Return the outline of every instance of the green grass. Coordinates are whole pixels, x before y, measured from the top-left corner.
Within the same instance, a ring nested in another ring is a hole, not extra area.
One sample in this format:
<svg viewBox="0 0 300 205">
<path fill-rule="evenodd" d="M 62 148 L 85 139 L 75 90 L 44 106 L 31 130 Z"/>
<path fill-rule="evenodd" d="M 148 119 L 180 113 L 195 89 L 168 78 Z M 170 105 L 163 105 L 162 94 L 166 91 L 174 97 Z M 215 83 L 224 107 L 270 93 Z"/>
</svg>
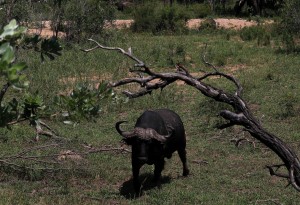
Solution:
<svg viewBox="0 0 300 205">
<path fill-rule="evenodd" d="M 144 166 L 141 170 L 141 179 L 145 179 L 146 189 L 142 197 L 135 199 L 127 199 L 132 194 L 130 153 L 101 152 L 85 156 L 82 164 L 76 165 L 81 170 L 56 173 L 39 178 L 28 180 L 5 171 L 0 172 L 0 204 L 203 204 L 207 205 L 226 204 L 271 204 L 272 202 L 260 202 L 260 200 L 275 200 L 283 204 L 298 204 L 299 194 L 290 186 L 286 188 L 287 181 L 269 175 L 264 166 L 281 163 L 277 156 L 258 142 L 255 149 L 251 144 L 245 143 L 237 148 L 230 139 L 245 137 L 254 140 L 239 127 L 230 128 L 221 131 L 214 128 L 217 123 L 225 122 L 216 115 L 227 106 L 208 99 L 191 87 L 174 84 L 145 97 L 131 100 L 126 104 L 105 106 L 101 117 L 95 122 L 83 121 L 75 127 L 66 125 L 55 119 L 47 120 L 50 126 L 59 132 L 61 136 L 75 140 L 60 149 L 76 149 L 79 143 L 85 142 L 99 148 L 105 145 L 120 146 L 120 137 L 113 127 L 117 120 L 129 120 L 128 130 L 133 125 L 138 116 L 145 110 L 166 107 L 174 110 L 181 116 L 186 128 L 188 161 L 191 172 L 190 176 L 186 178 L 181 177 L 182 168 L 177 152 L 167 162 L 163 174 L 162 188 L 151 187 L 152 166 Z M 243 96 L 249 104 L 253 112 L 267 130 L 277 135 L 298 153 L 300 122 L 299 72 L 300 56 L 281 54 L 276 46 L 258 46 L 257 41 L 241 41 L 237 33 L 232 32 L 228 39 L 228 32 L 221 31 L 214 34 L 204 32 L 181 36 L 153 36 L 145 34 L 119 33 L 104 44 L 111 46 L 118 46 L 124 48 L 132 47 L 133 53 L 157 71 L 174 71 L 173 65 L 177 62 L 181 62 L 193 73 L 201 70 L 212 71 L 201 62 L 202 53 L 207 42 L 207 59 L 219 67 L 220 71 L 229 72 L 239 79 L 244 88 Z M 29 66 L 27 73 L 31 82 L 31 91 L 37 90 L 45 99 L 46 104 L 50 105 L 54 96 L 61 92 L 69 91 L 76 82 L 84 81 L 91 76 L 96 76 L 100 79 L 117 80 L 127 76 L 128 70 L 132 65 L 131 61 L 118 53 L 100 50 L 89 53 L 83 53 L 78 49 L 94 46 L 87 42 L 85 45 L 73 45 L 64 49 L 63 55 L 54 61 L 40 62 L 35 53 L 20 53 L 20 59 L 25 60 Z M 11 131 L 1 130 L 1 155 L 7 155 L 18 152 L 23 148 L 50 143 L 50 139 L 43 138 L 38 142 L 31 142 L 35 135 L 34 130 L 25 123 L 13 127 Z M 232 92 L 234 87 L 223 79 L 210 79 L 206 82 Z M 74 78 L 75 81 L 60 82 L 69 77 Z M 207 162 L 199 164 L 192 162 L 196 160 L 203 160 Z M 15 95 L 15 91 L 9 90 L 9 96 Z M 120 93 L 122 87 L 115 90 Z M 288 112 L 288 108 L 292 108 L 292 113 Z"/>
</svg>

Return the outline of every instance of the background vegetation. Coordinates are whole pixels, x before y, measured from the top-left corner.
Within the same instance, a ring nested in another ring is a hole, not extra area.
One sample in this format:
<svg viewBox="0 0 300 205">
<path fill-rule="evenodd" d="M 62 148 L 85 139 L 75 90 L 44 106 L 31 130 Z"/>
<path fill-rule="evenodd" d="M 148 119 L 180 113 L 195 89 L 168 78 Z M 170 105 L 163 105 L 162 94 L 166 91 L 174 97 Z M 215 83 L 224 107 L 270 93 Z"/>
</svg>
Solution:
<svg viewBox="0 0 300 205">
<path fill-rule="evenodd" d="M 39 118 L 48 124 L 60 138 L 41 136 L 39 141 L 35 141 L 36 131 L 25 121 L 12 126 L 0 128 L 0 144 L 1 150 L 0 165 L 0 204 L 188 204 L 270 204 L 274 202 L 284 204 L 298 204 L 299 194 L 282 179 L 270 176 L 265 166 L 281 163 L 275 154 L 249 136 L 239 127 L 235 127 L 220 131 L 215 127 L 223 121 L 216 115 L 225 106 L 204 97 L 187 85 L 174 84 L 151 95 L 129 101 L 120 95 L 123 88 L 108 91 L 102 81 L 115 81 L 128 75 L 128 71 L 132 66 L 132 62 L 117 53 L 99 50 L 86 54 L 79 49 L 94 46 L 82 39 L 76 38 L 71 41 L 59 40 L 62 47 L 61 55 L 52 61 L 46 57 L 43 63 L 35 49 L 24 50 L 20 47 L 15 47 L 16 58 L 12 63 L 25 62 L 28 68 L 21 73 L 26 75 L 30 85 L 26 90 L 9 89 L 1 105 L 6 105 L 14 98 L 23 102 L 40 102 Z M 166 22 L 160 31 L 157 27 L 142 32 L 135 30 L 100 30 L 101 35 L 96 35 L 91 28 L 90 32 L 77 34 L 83 37 L 91 36 L 108 46 L 131 47 L 134 54 L 158 71 L 174 70 L 174 64 L 180 62 L 188 68 L 192 74 L 199 75 L 203 71 L 210 71 L 210 68 L 204 66 L 201 59 L 205 44 L 209 44 L 206 53 L 208 59 L 222 71 L 237 76 L 244 88 L 244 96 L 255 115 L 270 132 L 275 133 L 298 152 L 300 123 L 299 71 L 300 59 L 297 47 L 298 34 L 296 29 L 285 33 L 283 28 L 294 28 L 298 21 L 295 17 L 299 12 L 284 18 L 283 24 L 277 24 L 247 28 L 238 31 L 205 29 L 192 31 L 175 32 L 183 28 L 181 24 L 172 24 L 176 19 L 184 20 L 188 16 L 180 17 L 180 6 L 163 8 L 155 25 Z M 130 154 L 126 152 L 108 151 L 88 152 L 102 148 L 120 147 L 120 139 L 114 128 L 114 123 L 119 120 L 128 120 L 130 129 L 139 115 L 146 109 L 154 109 L 163 107 L 173 109 L 181 116 L 185 124 L 188 140 L 187 145 L 188 159 L 191 175 L 185 179 L 181 177 L 181 164 L 177 154 L 167 161 L 163 175 L 161 189 L 152 186 L 151 181 L 153 166 L 143 166 L 141 176 L 145 189 L 144 196 L 131 200 L 132 191 Z M 25 156 L 50 156 L 54 163 L 50 165 L 46 163 L 46 158 L 36 163 L 17 156 L 23 153 L 29 153 Z M 209 83 L 216 84 L 226 90 L 233 89 L 223 78 L 209 79 Z M 70 150 L 78 154 L 76 158 L 69 158 L 64 153 Z M 241 138 L 249 139 L 237 148 L 234 143 Z M 67 5 L 55 4 L 55 12 Z M 7 81 L 1 73 L 0 84 L 4 85 Z M 285 11 L 296 8 L 287 6 Z M 292 51 L 288 43 L 292 39 Z M 152 9 L 141 6 L 136 12 L 140 9 Z M 30 96 L 24 98 L 24 91 Z M 171 25 L 175 26 L 173 31 Z"/>
</svg>

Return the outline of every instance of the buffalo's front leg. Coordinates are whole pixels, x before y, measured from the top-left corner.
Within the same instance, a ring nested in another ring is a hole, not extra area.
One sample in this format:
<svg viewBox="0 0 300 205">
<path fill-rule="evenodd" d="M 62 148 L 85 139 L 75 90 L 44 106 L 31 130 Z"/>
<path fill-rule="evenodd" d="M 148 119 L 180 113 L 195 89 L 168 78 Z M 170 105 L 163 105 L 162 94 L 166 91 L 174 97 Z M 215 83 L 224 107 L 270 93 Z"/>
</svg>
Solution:
<svg viewBox="0 0 300 205">
<path fill-rule="evenodd" d="M 157 182 L 159 181 L 161 177 L 161 173 L 164 168 L 164 163 L 165 163 L 164 159 L 162 159 L 158 161 L 153 165 L 155 165 L 154 174 L 154 181 Z"/>
<path fill-rule="evenodd" d="M 134 190 L 137 195 L 139 195 L 141 191 L 141 185 L 139 181 L 139 171 L 142 165 L 138 160 L 132 160 L 132 166 L 133 178 L 133 182 Z"/>
</svg>

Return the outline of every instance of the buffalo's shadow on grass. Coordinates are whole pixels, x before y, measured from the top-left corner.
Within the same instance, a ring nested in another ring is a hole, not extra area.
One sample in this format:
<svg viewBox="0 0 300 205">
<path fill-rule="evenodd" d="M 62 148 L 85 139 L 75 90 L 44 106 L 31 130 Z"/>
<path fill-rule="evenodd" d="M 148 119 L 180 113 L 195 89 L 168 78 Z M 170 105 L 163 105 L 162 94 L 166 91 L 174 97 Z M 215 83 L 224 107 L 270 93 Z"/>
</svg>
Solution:
<svg viewBox="0 0 300 205">
<path fill-rule="evenodd" d="M 145 173 L 146 174 L 141 174 L 139 177 L 139 179 L 142 185 L 142 192 L 145 191 L 155 188 L 155 187 L 160 188 L 161 188 L 161 185 L 165 184 L 170 183 L 171 179 L 171 177 L 167 176 L 162 176 L 159 182 L 152 181 L 154 177 L 153 174 Z M 132 178 L 129 180 L 124 182 L 120 188 L 120 194 L 127 198 L 128 199 L 134 199 L 139 197 L 143 194 L 141 193 L 140 195 L 136 195 L 134 189 L 133 184 L 133 180 Z"/>
</svg>

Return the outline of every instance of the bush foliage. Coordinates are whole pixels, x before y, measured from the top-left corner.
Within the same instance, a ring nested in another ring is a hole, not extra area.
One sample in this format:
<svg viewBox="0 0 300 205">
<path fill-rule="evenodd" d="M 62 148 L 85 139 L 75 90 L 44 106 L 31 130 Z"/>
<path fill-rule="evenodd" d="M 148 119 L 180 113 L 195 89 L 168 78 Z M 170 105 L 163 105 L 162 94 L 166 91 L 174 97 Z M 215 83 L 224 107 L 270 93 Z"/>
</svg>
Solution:
<svg viewBox="0 0 300 205">
<path fill-rule="evenodd" d="M 186 22 L 189 18 L 188 14 L 181 11 L 181 8 L 175 5 L 171 7 L 169 6 L 162 7 L 158 6 L 155 7 L 151 4 L 144 4 L 137 8 L 134 14 L 134 23 L 132 27 L 134 32 L 151 32 L 155 34 L 162 33 L 183 33 L 187 31 L 187 29 L 185 26 Z"/>
</svg>

